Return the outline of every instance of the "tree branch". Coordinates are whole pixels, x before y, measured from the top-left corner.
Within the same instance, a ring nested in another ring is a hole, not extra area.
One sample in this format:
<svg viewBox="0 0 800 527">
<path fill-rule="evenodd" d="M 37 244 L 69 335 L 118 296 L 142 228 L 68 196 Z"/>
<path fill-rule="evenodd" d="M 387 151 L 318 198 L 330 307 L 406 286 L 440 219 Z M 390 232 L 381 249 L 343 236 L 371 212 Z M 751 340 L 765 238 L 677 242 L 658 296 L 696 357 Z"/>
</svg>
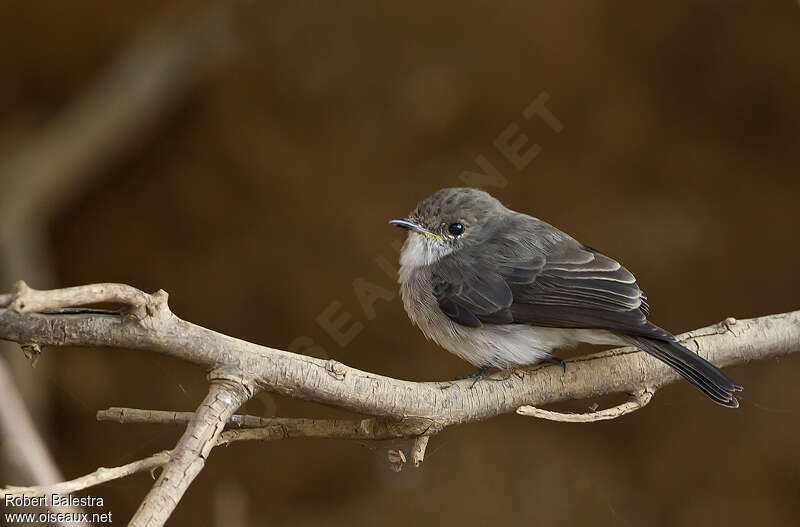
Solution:
<svg viewBox="0 0 800 527">
<path fill-rule="evenodd" d="M 398 438 L 429 438 L 424 434 L 430 432 L 430 423 L 410 419 L 398 422 L 374 418 L 359 420 L 335 420 L 288 418 L 266 418 L 248 415 L 233 415 L 227 419 L 224 432 L 218 438 L 215 446 L 224 446 L 237 441 L 252 440 L 267 441 L 294 438 L 318 438 L 364 440 L 378 440 Z M 146 458 L 119 467 L 109 468 L 102 467 L 91 473 L 68 481 L 52 485 L 22 487 L 10 486 L 0 489 L 1 495 L 37 497 L 47 495 L 72 493 L 148 470 L 152 471 L 171 460 L 172 451 L 163 451 Z M 113 407 L 97 412 L 97 420 L 129 424 L 140 423 L 177 425 L 188 424 L 195 418 L 195 412 L 177 412 Z"/>
<path fill-rule="evenodd" d="M 409 418 L 398 420 L 371 418 L 359 420 L 338 420 L 276 417 L 270 418 L 238 414 L 230 417 L 219 440 L 218 445 L 244 440 L 268 441 L 295 438 L 313 438 L 359 440 L 380 440 L 404 438 L 415 438 L 434 429 L 434 424 L 429 420 Z M 186 424 L 194 418 L 194 412 L 180 412 L 111 407 L 97 412 L 97 420 L 102 421 L 111 421 L 123 424 L 139 423 L 160 424 Z"/>
<path fill-rule="evenodd" d="M 5 307 L 20 312 L 36 312 L 57 310 L 63 308 L 103 303 L 122 304 L 128 312 L 144 308 L 151 297 L 137 289 L 123 284 L 98 284 L 47 291 L 38 291 L 29 288 L 25 282 L 20 281 L 14 284 L 14 295 L 0 295 L 0 307 Z"/>
<path fill-rule="evenodd" d="M 583 423 L 593 422 L 605 420 L 612 420 L 642 408 L 648 404 L 652 398 L 653 392 L 646 388 L 632 397 L 630 401 L 621 404 L 607 409 L 580 414 L 572 413 L 562 413 L 545 410 L 532 406 L 523 406 L 517 409 L 517 413 L 521 415 L 546 419 L 560 422 Z"/>
<path fill-rule="evenodd" d="M 365 414 L 400 419 L 410 416 L 430 419 L 442 426 L 471 422 L 514 411 L 524 405 L 542 405 L 565 400 L 582 399 L 610 393 L 635 393 L 645 388 L 657 389 L 680 378 L 669 367 L 633 348 L 621 348 L 568 360 L 565 373 L 559 366 L 545 365 L 497 373 L 475 384 L 468 380 L 440 382 L 409 382 L 360 371 L 333 360 L 324 360 L 257 345 L 218 333 L 184 321 L 173 315 L 166 306 L 166 294 L 148 295 L 149 311 L 141 320 L 94 314 L 52 314 L 32 313 L 27 310 L 0 309 L 0 338 L 17 342 L 53 346 L 99 346 L 151 350 L 210 368 L 229 367 L 246 373 L 262 388 L 293 397 L 310 400 Z M 726 366 L 791 353 L 797 350 L 800 339 L 800 311 L 746 320 L 730 320 L 681 335 L 683 343 L 718 366 Z"/>
<path fill-rule="evenodd" d="M 163 525 L 169 517 L 188 487 L 204 466 L 205 462 L 220 436 L 228 419 L 254 393 L 248 379 L 236 378 L 220 372 L 213 372 L 209 392 L 179 441 L 155 484 L 129 523 L 130 527 L 142 527 L 152 525 Z"/>
<path fill-rule="evenodd" d="M 634 348 L 621 348 L 568 360 L 565 370 L 552 364 L 501 372 L 480 381 L 409 382 L 360 371 L 333 360 L 324 360 L 253 344 L 185 322 L 168 311 L 166 293 L 147 294 L 121 286 L 105 284 L 39 292 L 20 285 L 13 294 L 0 297 L 0 338 L 31 346 L 100 346 L 150 350 L 198 364 L 213 371 L 211 391 L 192 420 L 149 496 L 130 525 L 161 525 L 199 471 L 214 443 L 237 439 L 273 439 L 289 437 L 338 437 L 350 439 L 371 439 L 391 437 L 416 437 L 410 456 L 416 465 L 423 459 L 429 436 L 450 425 L 472 422 L 515 411 L 564 420 L 564 415 L 528 409 L 558 401 L 590 398 L 609 393 L 642 393 L 640 400 L 579 418 L 587 421 L 620 416 L 643 406 L 651 393 L 680 378 L 672 369 Z M 727 319 L 721 323 L 681 335 L 684 344 L 720 367 L 792 353 L 800 348 L 800 311 L 744 320 Z M 260 388 L 377 417 L 361 421 L 274 420 L 264 428 L 222 431 L 238 407 Z M 118 302 L 133 299 L 133 316 L 86 313 L 45 313 L 51 309 L 109 301 L 109 291 L 127 291 L 125 298 L 113 297 Z M 402 451 L 391 451 L 400 467 L 407 460 Z M 173 413 L 171 421 L 189 417 Z"/>
<path fill-rule="evenodd" d="M 52 485 L 24 487 L 11 486 L 0 489 L 0 493 L 14 497 L 22 496 L 33 497 L 49 496 L 53 494 L 66 495 L 118 479 L 149 470 L 151 471 L 167 463 L 170 459 L 171 451 L 164 451 L 144 459 L 133 462 L 119 467 L 109 468 L 101 467 L 89 474 L 67 481 Z"/>
</svg>

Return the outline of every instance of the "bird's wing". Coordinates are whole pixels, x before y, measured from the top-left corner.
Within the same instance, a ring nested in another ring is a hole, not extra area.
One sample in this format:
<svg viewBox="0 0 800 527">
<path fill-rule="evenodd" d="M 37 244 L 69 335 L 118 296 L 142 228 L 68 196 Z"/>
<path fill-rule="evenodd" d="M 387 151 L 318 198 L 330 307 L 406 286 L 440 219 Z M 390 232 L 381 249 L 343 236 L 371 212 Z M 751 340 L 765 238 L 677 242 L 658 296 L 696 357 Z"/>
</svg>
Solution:
<svg viewBox="0 0 800 527">
<path fill-rule="evenodd" d="M 528 324 L 547 327 L 605 329 L 654 338 L 671 338 L 670 334 L 647 322 L 648 304 L 633 275 L 616 261 L 580 243 L 549 225 L 542 223 L 544 232 L 519 237 L 519 241 L 495 238 L 471 248 L 463 249 L 440 260 L 432 269 L 434 294 L 442 311 L 455 322 L 470 327 L 479 327 L 484 324 Z"/>
</svg>

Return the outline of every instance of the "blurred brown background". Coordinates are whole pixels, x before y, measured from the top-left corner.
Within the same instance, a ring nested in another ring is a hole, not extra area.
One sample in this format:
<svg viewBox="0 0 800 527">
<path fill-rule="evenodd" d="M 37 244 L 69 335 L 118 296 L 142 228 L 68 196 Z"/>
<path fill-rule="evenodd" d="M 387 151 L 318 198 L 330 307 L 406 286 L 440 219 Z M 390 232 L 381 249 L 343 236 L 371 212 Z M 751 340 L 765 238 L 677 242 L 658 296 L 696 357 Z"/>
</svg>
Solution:
<svg viewBox="0 0 800 527">
<path fill-rule="evenodd" d="M 391 243 L 403 234 L 385 224 L 440 187 L 460 185 L 459 175 L 484 154 L 509 182 L 491 191 L 512 208 L 533 213 L 627 264 L 650 296 L 655 322 L 677 333 L 719 321 L 794 310 L 798 307 L 800 82 L 800 7 L 794 2 L 513 2 L 502 4 L 452 2 L 382 6 L 367 1 L 236 4 L 220 9 L 192 2 L 10 2 L 0 8 L 0 149 L 6 161 L 28 147 L 37 163 L 61 159 L 56 145 L 36 139 L 64 124 L 76 158 L 45 170 L 58 183 L 19 225 L 45 233 L 41 246 L 11 268 L 19 239 L 6 235 L 4 292 L 20 277 L 40 288 L 111 280 L 168 292 L 175 314 L 209 328 L 283 349 L 302 335 L 314 339 L 315 351 L 362 369 L 411 380 L 451 379 L 471 367 L 428 343 L 409 322 L 398 299 L 376 302 L 374 320 L 368 320 L 351 287 L 359 277 L 395 293 L 396 286 L 374 259 L 398 259 Z M 449 430 L 432 440 L 424 467 L 392 473 L 385 459 L 387 448 L 408 447 L 404 442 L 372 444 L 311 440 L 236 445 L 216 451 L 172 518 L 170 525 L 366 525 L 534 523 L 538 525 L 796 525 L 800 494 L 800 359 L 792 356 L 731 369 L 746 388 L 739 411 L 724 411 L 684 383 L 662 390 L 647 409 L 617 421 L 587 425 L 559 424 L 509 416 Z M 67 477 L 125 463 L 175 445 L 180 428 L 95 423 L 94 412 L 111 405 L 192 411 L 205 393 L 200 369 L 148 352 L 71 349 L 46 352 L 40 369 L 17 370 L 55 460 Z M 92 95 L 143 37 L 154 45 L 143 60 L 167 56 L 200 15 L 208 25 L 193 34 L 192 60 L 147 70 L 96 107 Z M 127 521 L 152 482 L 145 474 L 89 491 L 106 499 L 117 524 Z M 513 122 L 543 151 L 519 172 L 492 146 L 496 136 Z M 334 301 L 365 328 L 342 348 L 314 319 Z M 264 395 L 246 406 L 249 413 L 288 416 L 345 415 L 314 405 Z M 522 118 L 521 111 L 544 90 L 564 128 L 558 135 L 540 120 Z M 109 131 L 71 133 L 69 112 L 88 99 L 89 111 Z M 127 86 L 167 77 L 150 107 L 126 93 Z M 27 193 L 28 172 L 6 165 L 0 187 Z M 129 108 L 135 127 L 114 124 Z"/>
</svg>

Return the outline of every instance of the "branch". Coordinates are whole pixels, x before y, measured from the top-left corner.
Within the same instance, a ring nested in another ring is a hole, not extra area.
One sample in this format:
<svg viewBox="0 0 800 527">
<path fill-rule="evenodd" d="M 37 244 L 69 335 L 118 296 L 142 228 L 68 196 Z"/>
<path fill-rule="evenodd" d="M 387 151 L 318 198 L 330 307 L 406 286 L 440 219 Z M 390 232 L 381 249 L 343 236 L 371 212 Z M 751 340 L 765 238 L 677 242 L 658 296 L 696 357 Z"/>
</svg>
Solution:
<svg viewBox="0 0 800 527">
<path fill-rule="evenodd" d="M 215 446 L 224 446 L 237 441 L 250 440 L 270 441 L 291 438 L 314 438 L 372 440 L 417 437 L 421 439 L 430 437 L 421 435 L 430 432 L 430 424 L 416 420 L 393 422 L 380 419 L 346 420 L 332 420 L 289 418 L 265 418 L 248 415 L 233 415 L 227 419 L 225 430 L 219 437 Z M 114 468 L 99 468 L 91 473 L 72 480 L 52 485 L 22 487 L 12 486 L 0 489 L 2 495 L 37 497 L 41 496 L 79 492 L 88 488 L 146 471 L 151 471 L 165 464 L 171 459 L 172 451 L 163 451 L 147 458 Z M 124 424 L 141 423 L 181 425 L 190 423 L 195 417 L 195 412 L 177 412 L 113 407 L 97 412 L 97 420 Z M 423 447 L 418 461 L 424 453 Z"/>
<path fill-rule="evenodd" d="M 248 380 L 230 376 L 222 372 L 212 372 L 212 380 L 209 392 L 179 441 L 155 484 L 129 523 L 129 527 L 140 527 L 152 525 L 163 525 L 169 517 L 186 490 L 205 465 L 205 461 L 219 438 L 227 421 L 241 405 L 254 393 Z"/>
<path fill-rule="evenodd" d="M 37 312 L 58 310 L 64 308 L 94 304 L 107 303 L 120 304 L 126 307 L 126 311 L 132 311 L 145 308 L 150 298 L 155 298 L 158 293 L 152 297 L 130 286 L 121 284 L 98 284 L 47 291 L 39 291 L 31 289 L 23 281 L 18 281 L 14 286 L 14 293 L 10 295 L 0 295 L 0 306 L 20 312 Z"/>
<path fill-rule="evenodd" d="M 644 407 L 651 401 L 653 394 L 648 388 L 632 396 L 632 400 L 610 408 L 583 414 L 553 412 L 532 406 L 523 406 L 517 409 L 517 414 L 533 417 L 541 418 L 554 421 L 576 423 L 584 423 L 615 419 Z"/>
<path fill-rule="evenodd" d="M 515 411 L 521 406 L 532 405 L 539 406 L 559 401 L 589 398 L 611 393 L 635 393 L 646 388 L 654 390 L 678 380 L 679 376 L 667 366 L 634 348 L 621 348 L 568 360 L 565 372 L 557 365 L 544 365 L 497 373 L 476 384 L 468 380 L 440 382 L 409 382 L 357 370 L 334 360 L 324 360 L 257 345 L 218 333 L 184 321 L 172 314 L 166 305 L 166 294 L 148 296 L 147 305 L 152 306 L 142 318 L 89 314 L 52 314 L 32 313 L 27 309 L 0 309 L 0 338 L 43 346 L 96 346 L 151 350 L 209 368 L 227 367 L 248 373 L 259 387 L 292 397 L 314 401 L 369 415 L 398 419 L 410 416 L 429 419 L 442 426 L 472 422 Z M 684 344 L 715 364 L 722 367 L 791 353 L 797 350 L 800 339 L 800 311 L 746 320 L 729 319 L 725 322 L 680 335 Z M 64 304 L 61 290 L 55 290 L 60 305 Z M 82 288 L 71 288 L 76 294 Z"/>
<path fill-rule="evenodd" d="M 430 437 L 429 435 L 424 435 L 415 439 L 412 448 L 412 461 L 417 468 L 422 462 L 424 458 L 429 441 Z"/>
<path fill-rule="evenodd" d="M 381 440 L 405 438 L 413 438 L 436 431 L 434 423 L 428 420 L 409 418 L 398 420 L 371 418 L 359 420 L 337 420 L 275 417 L 267 418 L 248 415 L 233 415 L 228 420 L 226 427 L 218 442 L 218 446 L 237 441 L 248 440 L 268 441 L 295 438 L 313 438 L 359 440 Z M 186 424 L 194 418 L 194 412 L 180 412 L 111 407 L 97 412 L 97 421 L 111 421 L 123 424 L 139 423 L 160 424 Z"/>
<path fill-rule="evenodd" d="M 152 410 L 147 410 L 130 408 L 112 407 L 105 410 L 101 410 L 96 413 L 96 420 L 103 422 L 113 422 L 121 424 L 168 424 L 177 425 L 188 424 L 195 416 L 195 412 L 187 412 Z M 230 417 L 226 424 L 226 428 L 238 427 L 243 428 L 256 428 L 270 425 L 275 421 L 284 421 L 279 418 L 265 418 L 256 416 L 236 414 Z"/>
<path fill-rule="evenodd" d="M 49 496 L 53 494 L 64 495 L 84 490 L 88 488 L 145 471 L 151 471 L 167 463 L 170 459 L 171 451 L 163 451 L 147 458 L 114 468 L 107 468 L 101 467 L 89 474 L 72 480 L 52 485 L 24 487 L 11 486 L 0 489 L 0 493 L 14 497 L 26 496 L 31 498 L 36 497 Z"/>
<path fill-rule="evenodd" d="M 340 437 L 350 439 L 371 439 L 403 433 L 402 437 L 416 437 L 410 456 L 416 465 L 423 459 L 429 436 L 451 425 L 483 420 L 512 411 L 562 420 L 587 421 L 617 417 L 644 406 L 654 391 L 681 378 L 667 366 L 634 348 L 621 348 L 569 360 L 565 370 L 554 364 L 500 372 L 481 381 L 409 382 L 360 371 L 333 360 L 323 360 L 249 343 L 181 320 L 170 312 L 164 291 L 149 295 L 122 285 L 103 284 L 50 291 L 36 291 L 21 285 L 13 294 L 0 296 L 0 338 L 36 348 L 43 346 L 98 346 L 150 350 L 197 364 L 215 372 L 210 393 L 190 423 L 154 488 L 137 513 L 130 525 L 162 525 L 204 463 L 211 448 L 219 441 L 295 437 Z M 729 320 L 679 336 L 685 345 L 720 367 L 792 353 L 800 347 L 800 311 L 746 320 Z M 360 421 L 274 420 L 264 428 L 222 431 L 238 407 L 260 388 L 376 417 Z M 577 418 L 530 408 L 559 401 L 589 398 L 611 393 L 642 393 L 639 400 Z M 109 291 L 125 291 L 124 299 L 114 295 L 113 300 L 133 307 L 129 315 L 47 312 L 53 309 L 109 301 Z M 389 452 L 402 465 L 407 460 L 401 450 Z M 185 417 L 172 413 L 172 422 Z M 391 429 L 392 423 L 399 423 L 399 429 Z"/>
</svg>

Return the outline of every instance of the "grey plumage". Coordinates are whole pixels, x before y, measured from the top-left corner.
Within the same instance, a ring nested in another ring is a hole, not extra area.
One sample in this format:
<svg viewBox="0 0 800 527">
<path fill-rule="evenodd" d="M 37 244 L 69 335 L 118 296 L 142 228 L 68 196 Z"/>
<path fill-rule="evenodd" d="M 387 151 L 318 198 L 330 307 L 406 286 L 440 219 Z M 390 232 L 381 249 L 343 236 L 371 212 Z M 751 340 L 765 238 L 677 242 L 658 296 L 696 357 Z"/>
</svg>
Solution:
<svg viewBox="0 0 800 527">
<path fill-rule="evenodd" d="M 400 282 L 403 301 L 410 318 L 431 340 L 477 366 L 507 368 L 530 364 L 549 358 L 554 350 L 585 342 L 594 344 L 633 345 L 663 361 L 717 402 L 730 407 L 739 406 L 733 392 L 742 388 L 721 370 L 679 344 L 673 335 L 648 321 L 649 306 L 633 275 L 616 261 L 585 245 L 539 219 L 508 209 L 487 193 L 473 189 L 442 189 L 421 202 L 408 218 L 391 222 L 410 230 L 401 257 Z"/>
</svg>

